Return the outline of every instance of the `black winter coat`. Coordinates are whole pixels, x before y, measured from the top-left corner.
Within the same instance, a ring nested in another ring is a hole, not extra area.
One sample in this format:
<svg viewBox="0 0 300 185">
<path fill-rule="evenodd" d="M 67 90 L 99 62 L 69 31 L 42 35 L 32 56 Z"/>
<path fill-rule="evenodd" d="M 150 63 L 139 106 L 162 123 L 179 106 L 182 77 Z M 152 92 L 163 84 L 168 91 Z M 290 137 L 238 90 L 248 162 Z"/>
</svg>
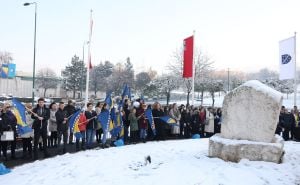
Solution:
<svg viewBox="0 0 300 185">
<path fill-rule="evenodd" d="M 56 113 L 55 114 L 57 123 L 57 127 L 58 131 L 64 131 L 68 129 L 68 125 L 69 125 L 67 121 L 67 123 L 63 123 L 65 117 L 66 119 L 67 117 L 67 112 L 61 109 L 58 109 Z"/>
<path fill-rule="evenodd" d="M 90 119 L 92 120 L 88 121 L 86 128 L 87 129 L 96 129 L 97 127 L 97 118 L 91 119 L 92 118 L 98 115 L 97 114 L 93 109 L 92 112 L 86 111 L 85 112 L 86 119 Z"/>
<path fill-rule="evenodd" d="M 39 106 L 35 107 L 32 111 L 33 112 L 39 116 L 40 117 L 43 117 L 43 120 L 42 121 L 38 119 L 38 117 L 37 117 L 33 114 L 32 113 L 31 117 L 34 121 L 32 127 L 35 131 L 40 129 L 45 130 L 47 130 L 48 122 L 49 117 L 50 119 L 50 110 L 45 106 L 41 108 Z"/>
</svg>

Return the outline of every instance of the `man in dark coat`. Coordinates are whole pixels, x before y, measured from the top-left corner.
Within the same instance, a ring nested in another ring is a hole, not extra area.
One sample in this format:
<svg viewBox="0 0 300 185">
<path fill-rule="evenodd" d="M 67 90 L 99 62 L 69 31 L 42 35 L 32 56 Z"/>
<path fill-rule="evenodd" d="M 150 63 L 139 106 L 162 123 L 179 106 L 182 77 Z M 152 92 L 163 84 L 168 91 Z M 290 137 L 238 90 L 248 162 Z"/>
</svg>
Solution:
<svg viewBox="0 0 300 185">
<path fill-rule="evenodd" d="M 64 111 L 66 111 L 67 115 L 65 116 L 69 117 L 74 114 L 76 110 L 74 104 L 75 103 L 71 100 L 69 100 L 68 103 L 69 104 L 64 107 Z M 69 144 L 73 144 L 73 132 L 70 128 L 69 143 Z"/>
<path fill-rule="evenodd" d="M 49 157 L 49 155 L 47 149 L 47 132 L 48 120 L 50 117 L 50 110 L 45 106 L 45 102 L 44 98 L 39 98 L 38 101 L 38 105 L 33 109 L 31 117 L 34 121 L 32 126 L 34 130 L 34 158 L 35 160 L 38 159 L 38 153 L 37 149 L 38 149 L 39 138 L 42 137 L 43 143 L 44 158 Z"/>
<path fill-rule="evenodd" d="M 284 130 L 283 131 L 283 139 L 286 141 L 290 139 L 290 136 L 291 128 L 294 127 L 295 123 L 295 118 L 293 114 L 287 111 L 289 110 L 285 109 L 285 114 L 283 116 L 283 121 L 282 126 Z"/>
<path fill-rule="evenodd" d="M 128 118 L 130 113 L 129 104 L 129 100 L 127 99 L 124 100 L 123 111 L 125 112 L 124 121 L 124 142 L 127 143 L 128 143 L 128 130 L 130 123 Z"/>
<path fill-rule="evenodd" d="M 58 136 L 58 144 L 60 147 L 62 137 L 63 135 L 63 153 L 66 153 L 66 148 L 68 136 L 68 131 L 69 125 L 67 121 L 67 111 L 64 110 L 64 102 L 60 102 L 59 104 L 59 108 L 55 114 L 57 124 Z"/>
</svg>

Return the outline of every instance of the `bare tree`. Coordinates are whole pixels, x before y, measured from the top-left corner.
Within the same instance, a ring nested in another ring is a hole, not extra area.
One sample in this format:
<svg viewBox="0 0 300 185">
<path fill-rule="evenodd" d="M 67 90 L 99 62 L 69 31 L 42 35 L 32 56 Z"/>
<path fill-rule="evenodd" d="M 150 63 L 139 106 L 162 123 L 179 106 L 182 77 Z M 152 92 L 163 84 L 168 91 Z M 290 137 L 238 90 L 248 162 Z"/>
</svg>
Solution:
<svg viewBox="0 0 300 185">
<path fill-rule="evenodd" d="M 48 89 L 53 89 L 57 88 L 58 82 L 59 81 L 57 77 L 55 72 L 52 69 L 48 68 L 42 68 L 44 69 L 40 69 L 37 73 L 37 76 L 36 81 L 38 88 L 40 88 L 44 89 L 44 98 L 46 95 L 46 93 Z"/>
<path fill-rule="evenodd" d="M 136 76 L 135 85 L 135 90 L 141 92 L 139 93 L 144 94 L 144 90 L 145 90 L 147 86 L 146 86 L 151 80 L 151 79 L 148 73 L 146 72 L 140 72 L 142 73 L 138 73 Z"/>
<path fill-rule="evenodd" d="M 190 79 L 185 79 L 181 78 L 183 70 L 183 56 L 182 49 L 178 49 L 173 53 L 172 57 L 172 61 L 169 63 L 168 68 L 171 72 L 173 74 L 178 77 L 179 83 L 180 81 L 181 86 L 185 88 L 187 93 L 187 104 L 189 104 L 189 97 L 192 90 L 192 80 Z M 194 58 L 195 64 L 195 84 L 203 82 L 206 78 L 208 74 L 212 71 L 214 61 L 210 60 L 212 59 L 199 50 L 196 50 L 195 53 L 195 60 Z"/>
<path fill-rule="evenodd" d="M 6 64 L 10 63 L 13 59 L 12 54 L 9 52 L 3 51 L 5 52 L 0 51 L 0 64 Z"/>
<path fill-rule="evenodd" d="M 165 95 L 167 99 L 167 105 L 169 105 L 169 103 L 171 96 L 171 92 L 179 87 L 179 84 L 176 76 L 172 75 L 163 75 L 154 80 L 153 83 L 157 88 L 157 89 L 160 93 Z"/>
</svg>

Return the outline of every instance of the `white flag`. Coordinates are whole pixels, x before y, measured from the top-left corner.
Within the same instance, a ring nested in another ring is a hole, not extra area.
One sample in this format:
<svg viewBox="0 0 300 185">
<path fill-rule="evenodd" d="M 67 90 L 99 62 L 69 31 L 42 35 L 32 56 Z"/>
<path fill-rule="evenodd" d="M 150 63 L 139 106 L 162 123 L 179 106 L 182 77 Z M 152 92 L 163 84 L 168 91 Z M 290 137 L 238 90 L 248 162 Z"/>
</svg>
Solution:
<svg viewBox="0 0 300 185">
<path fill-rule="evenodd" d="M 295 53 L 295 37 L 291 37 L 291 38 L 286 39 L 279 42 L 279 57 L 280 65 L 279 63 L 280 69 L 280 73 L 279 78 L 280 80 L 289 79 L 293 79 L 295 76 Z"/>
</svg>

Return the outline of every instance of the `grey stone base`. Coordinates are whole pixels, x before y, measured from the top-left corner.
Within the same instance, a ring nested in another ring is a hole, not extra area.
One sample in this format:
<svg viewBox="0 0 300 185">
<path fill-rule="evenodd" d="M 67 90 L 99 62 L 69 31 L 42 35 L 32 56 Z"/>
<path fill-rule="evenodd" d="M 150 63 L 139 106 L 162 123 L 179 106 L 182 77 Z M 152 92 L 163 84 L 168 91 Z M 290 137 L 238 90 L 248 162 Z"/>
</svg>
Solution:
<svg viewBox="0 0 300 185">
<path fill-rule="evenodd" d="M 271 162 L 280 163 L 284 153 L 283 149 L 284 143 L 283 139 L 279 135 L 275 135 L 271 143 L 259 142 L 244 140 L 238 140 L 222 138 L 220 134 L 216 134 L 210 138 L 209 143 L 209 157 L 217 157 L 222 159 L 226 161 L 238 162 L 242 159 L 248 159 L 252 161 L 264 161 Z"/>
</svg>

